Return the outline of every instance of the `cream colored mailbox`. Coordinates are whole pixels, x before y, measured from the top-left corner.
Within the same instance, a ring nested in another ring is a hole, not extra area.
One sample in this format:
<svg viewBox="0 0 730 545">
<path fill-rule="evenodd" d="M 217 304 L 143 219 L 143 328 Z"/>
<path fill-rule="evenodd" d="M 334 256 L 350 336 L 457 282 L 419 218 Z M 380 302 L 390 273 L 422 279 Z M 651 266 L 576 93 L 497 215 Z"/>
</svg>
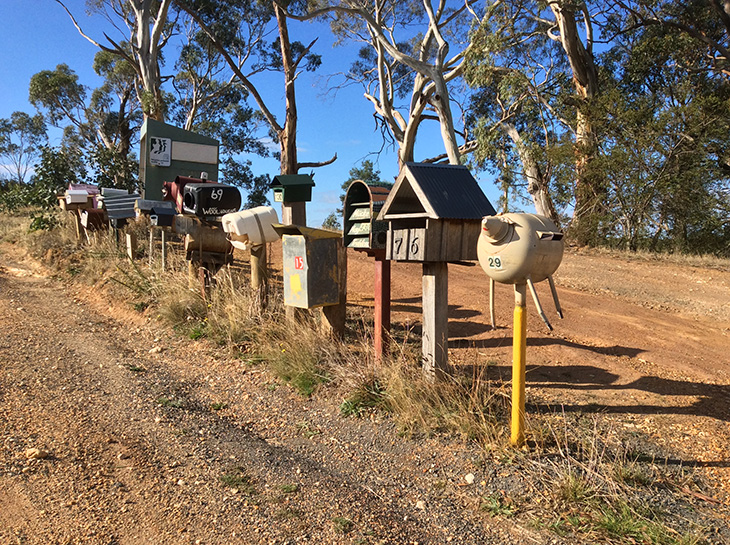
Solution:
<svg viewBox="0 0 730 545">
<path fill-rule="evenodd" d="M 525 429 L 526 322 L 525 301 L 528 286 L 540 316 L 548 327 L 552 329 L 542 309 L 533 283 L 548 280 L 559 316 L 562 316 L 552 275 L 561 263 L 564 250 L 563 232 L 548 218 L 532 214 L 512 214 L 487 216 L 482 219 L 482 228 L 477 245 L 477 254 L 480 264 L 490 279 L 490 311 L 494 316 L 494 282 L 513 284 L 515 292 L 515 304 L 513 328 L 512 403 L 511 428 L 511 443 L 519 447 L 525 443 Z"/>
</svg>

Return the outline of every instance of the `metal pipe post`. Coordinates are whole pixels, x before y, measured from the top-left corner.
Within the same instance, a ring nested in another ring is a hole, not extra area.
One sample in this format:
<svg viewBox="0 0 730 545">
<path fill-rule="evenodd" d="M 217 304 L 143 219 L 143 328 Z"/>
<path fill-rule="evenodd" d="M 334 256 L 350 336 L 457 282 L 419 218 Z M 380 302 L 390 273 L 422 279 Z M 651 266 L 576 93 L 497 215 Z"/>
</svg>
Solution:
<svg viewBox="0 0 730 545">
<path fill-rule="evenodd" d="M 511 442 L 513 446 L 521 447 L 525 442 L 525 409 L 526 353 L 526 283 L 515 284 L 515 303 L 513 327 L 513 355 L 512 378 L 512 401 L 511 424 Z"/>
<path fill-rule="evenodd" d="M 490 318 L 492 330 L 496 330 L 495 309 L 495 280 L 492 278 L 490 278 L 489 308 L 490 312 Z"/>
</svg>

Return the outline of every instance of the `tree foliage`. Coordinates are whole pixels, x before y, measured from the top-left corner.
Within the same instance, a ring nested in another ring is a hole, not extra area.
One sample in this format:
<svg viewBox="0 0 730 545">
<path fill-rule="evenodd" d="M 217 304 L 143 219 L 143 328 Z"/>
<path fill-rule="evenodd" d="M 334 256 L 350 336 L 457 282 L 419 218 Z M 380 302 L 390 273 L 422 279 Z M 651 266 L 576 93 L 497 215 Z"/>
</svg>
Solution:
<svg viewBox="0 0 730 545">
<path fill-rule="evenodd" d="M 34 162 L 40 155 L 41 151 L 47 140 L 46 126 L 42 115 L 32 116 L 24 112 L 16 111 L 11 114 L 10 118 L 0 120 L 0 167 L 5 174 L 3 177 L 19 183 L 24 183 Z"/>
</svg>

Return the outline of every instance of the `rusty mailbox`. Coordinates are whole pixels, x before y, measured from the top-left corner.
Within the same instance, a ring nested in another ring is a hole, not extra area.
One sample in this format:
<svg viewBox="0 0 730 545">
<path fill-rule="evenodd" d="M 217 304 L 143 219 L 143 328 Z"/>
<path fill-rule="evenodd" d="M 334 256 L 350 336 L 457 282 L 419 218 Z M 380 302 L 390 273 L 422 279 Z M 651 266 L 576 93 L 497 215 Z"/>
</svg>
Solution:
<svg viewBox="0 0 730 545">
<path fill-rule="evenodd" d="M 481 217 L 496 214 L 494 209 L 467 168 L 459 165 L 440 165 L 406 162 L 377 219 L 390 221 L 386 245 L 386 259 L 398 261 L 425 262 L 456 262 L 477 260 L 476 246 L 480 231 Z"/>
<path fill-rule="evenodd" d="M 346 266 L 341 261 L 342 236 L 336 232 L 300 226 L 276 224 L 272 227 L 282 236 L 283 257 L 284 301 L 286 305 L 299 308 L 311 308 L 340 304 L 340 268 Z"/>
<path fill-rule="evenodd" d="M 391 270 L 390 261 L 385 260 L 387 238 L 388 222 L 376 219 L 390 192 L 390 188 L 369 185 L 359 179 L 351 183 L 347 190 L 344 201 L 344 226 L 343 235 L 345 247 L 364 252 L 375 258 L 374 275 L 374 348 L 377 361 L 381 361 L 384 354 L 388 352 L 390 336 L 390 302 Z"/>
</svg>

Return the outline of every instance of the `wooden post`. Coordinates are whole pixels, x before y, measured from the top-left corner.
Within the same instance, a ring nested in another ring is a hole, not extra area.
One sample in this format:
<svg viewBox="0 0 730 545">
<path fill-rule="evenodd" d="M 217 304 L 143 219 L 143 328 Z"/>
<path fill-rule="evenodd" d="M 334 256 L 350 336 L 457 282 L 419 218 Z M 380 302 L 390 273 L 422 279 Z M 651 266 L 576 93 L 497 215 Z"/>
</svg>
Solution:
<svg viewBox="0 0 730 545">
<path fill-rule="evenodd" d="M 126 236 L 127 254 L 130 260 L 134 260 L 136 256 L 137 248 L 137 238 L 135 233 L 127 233 Z"/>
<path fill-rule="evenodd" d="M 154 228 L 150 227 L 149 238 L 149 252 L 148 259 L 149 259 L 148 263 L 150 268 L 152 268 L 153 264 L 153 260 L 154 240 Z"/>
<path fill-rule="evenodd" d="M 162 271 L 165 271 L 166 267 L 167 250 L 166 243 L 166 229 L 162 227 L 161 234 L 161 265 Z"/>
<path fill-rule="evenodd" d="M 261 308 L 265 308 L 267 303 L 268 291 L 268 285 L 267 256 L 266 244 L 262 244 L 257 246 L 253 246 L 250 252 L 251 288 L 257 294 Z"/>
<path fill-rule="evenodd" d="M 346 318 L 347 282 L 347 256 L 342 237 L 337 240 L 337 269 L 339 280 L 339 304 L 322 307 L 322 327 L 325 332 L 335 337 L 340 339 L 344 338 Z"/>
<path fill-rule="evenodd" d="M 422 343 L 423 359 L 423 373 L 431 380 L 438 380 L 448 373 L 448 264 L 444 262 L 423 262 L 423 292 L 422 296 L 423 318 Z"/>
<path fill-rule="evenodd" d="M 282 202 L 282 224 L 287 225 L 295 225 L 306 226 L 306 202 Z"/>
<path fill-rule="evenodd" d="M 390 331 L 390 303 L 391 281 L 391 262 L 387 260 L 382 257 L 376 257 L 375 263 L 374 326 L 374 345 L 376 362 L 382 362 L 384 356 L 389 353 Z"/>
<path fill-rule="evenodd" d="M 75 223 L 77 242 L 79 245 L 82 241 L 82 237 L 83 227 L 80 214 L 81 212 L 78 208 L 72 212 L 75 219 Z"/>
</svg>

